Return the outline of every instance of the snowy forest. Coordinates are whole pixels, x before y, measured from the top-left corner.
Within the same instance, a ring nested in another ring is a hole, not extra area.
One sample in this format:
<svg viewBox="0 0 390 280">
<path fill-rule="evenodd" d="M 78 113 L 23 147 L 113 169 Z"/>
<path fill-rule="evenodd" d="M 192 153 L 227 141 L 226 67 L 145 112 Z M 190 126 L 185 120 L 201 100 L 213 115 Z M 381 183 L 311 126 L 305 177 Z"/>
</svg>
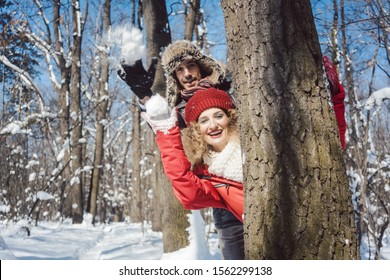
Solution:
<svg viewBox="0 0 390 280">
<path fill-rule="evenodd" d="M 227 26 L 234 5 L 239 9 L 245 9 L 249 2 L 259 6 L 265 1 L 240 1 L 240 5 L 228 0 L 185 0 L 181 1 L 123 0 L 32 0 L 28 1 L 0 0 L 0 69 L 1 73 L 0 118 L 0 223 L 5 226 L 28 220 L 26 231 L 42 222 L 48 221 L 61 223 L 70 219 L 74 225 L 82 223 L 87 213 L 92 216 L 92 224 L 129 223 L 148 223 L 155 232 L 162 232 L 163 252 L 173 252 L 188 245 L 188 213 L 174 197 L 169 183 L 164 174 L 152 131 L 140 117 L 137 99 L 116 73 L 121 70 L 120 62 L 126 60 L 129 64 L 142 57 L 145 67 L 171 42 L 181 39 L 191 40 L 207 54 L 231 67 L 235 50 L 229 49 L 228 42 L 235 30 Z M 385 0 L 314 0 L 308 1 L 300 0 L 302 10 L 308 2 L 313 16 L 322 53 L 328 56 L 336 66 L 346 94 L 345 98 L 347 127 L 345 150 L 340 152 L 346 174 L 360 249 L 369 252 L 368 259 L 381 259 L 381 248 L 390 246 L 390 145 L 390 14 L 390 2 Z M 164 78 L 158 65 L 153 92 L 164 92 Z M 210 209 L 203 209 L 202 216 L 207 225 L 213 225 Z M 248 178 L 257 177 L 249 166 L 245 171 Z M 247 7 L 248 13 L 257 11 Z M 238 99 L 244 105 L 246 99 Z M 248 110 L 243 115 L 252 113 Z"/>
</svg>

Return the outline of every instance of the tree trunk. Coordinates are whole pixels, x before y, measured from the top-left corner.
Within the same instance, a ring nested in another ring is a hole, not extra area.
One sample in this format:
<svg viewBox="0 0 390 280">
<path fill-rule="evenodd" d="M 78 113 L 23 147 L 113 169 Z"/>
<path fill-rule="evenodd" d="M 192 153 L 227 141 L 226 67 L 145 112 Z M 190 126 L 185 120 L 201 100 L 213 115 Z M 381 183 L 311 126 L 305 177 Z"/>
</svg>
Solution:
<svg viewBox="0 0 390 280">
<path fill-rule="evenodd" d="M 140 119 L 140 115 L 135 95 L 134 97 L 133 95 L 131 108 L 132 116 L 132 162 L 131 183 L 132 189 L 131 187 L 130 213 L 131 221 L 135 223 L 139 223 L 144 220 L 142 208 L 143 206 L 143 184 L 141 184 L 141 164 L 140 164 L 142 156 L 141 151 Z"/>
<path fill-rule="evenodd" d="M 339 70 L 339 47 L 337 42 L 338 20 L 338 5 L 337 0 L 333 0 L 334 13 L 333 14 L 333 24 L 332 24 L 330 37 L 331 43 L 332 62 L 334 63 L 338 70 Z"/>
<path fill-rule="evenodd" d="M 187 216 L 187 212 L 179 202 L 174 195 L 172 187 L 164 172 L 159 155 L 158 154 L 155 171 L 157 172 L 158 180 L 157 188 L 161 188 L 163 190 L 154 193 L 160 193 L 160 205 L 164 205 L 163 214 L 163 249 L 165 253 L 176 251 L 188 245 L 188 233 L 186 230 L 189 225 Z M 162 48 L 168 45 L 171 41 L 169 28 L 167 31 L 168 19 L 165 3 L 165 1 L 158 1 L 145 0 L 143 3 L 144 15 L 147 38 L 146 39 L 149 62 L 152 57 L 159 57 Z M 159 61 L 152 90 L 155 92 L 165 96 L 165 77 Z"/>
<path fill-rule="evenodd" d="M 200 0 L 191 0 L 189 1 L 188 2 L 188 12 L 186 12 L 185 19 L 185 26 L 184 39 L 187 40 L 192 41 L 195 30 L 196 25 L 198 22 L 198 15 L 200 8 Z"/>
<path fill-rule="evenodd" d="M 364 234 L 368 232 L 367 222 L 366 221 L 368 213 L 366 205 L 367 191 L 367 143 L 365 140 L 367 137 L 365 127 L 366 125 L 361 120 L 365 119 L 360 108 L 355 90 L 354 77 L 354 68 L 348 47 L 346 31 L 344 0 L 340 0 L 341 18 L 342 48 L 344 60 L 344 81 L 346 85 L 345 91 L 348 96 L 349 106 L 350 126 L 348 131 L 349 133 L 349 141 L 347 148 L 352 160 L 347 161 L 347 165 L 352 167 L 356 171 L 360 178 L 360 182 L 355 191 L 360 193 L 356 200 L 357 208 L 357 228 L 359 243 L 361 242 Z M 365 131 L 361 131 L 362 128 Z"/>
<path fill-rule="evenodd" d="M 289 1 L 284 0 L 262 1 L 244 1 L 222 0 L 227 34 L 227 39 L 233 74 L 234 88 L 238 97 L 241 137 L 244 157 L 245 199 L 245 218 L 244 222 L 246 259 L 359 259 L 352 204 L 347 182 L 346 171 L 341 159 L 341 148 L 334 114 L 329 105 L 330 101 L 323 82 L 322 58 L 309 0 Z"/>
<path fill-rule="evenodd" d="M 146 35 L 147 57 L 148 59 L 147 64 L 150 65 L 152 58 L 160 58 L 160 53 L 164 47 L 166 47 L 171 41 L 171 34 L 169 28 L 168 18 L 165 1 L 159 1 L 143 0 L 143 11 L 145 23 Z M 163 69 L 160 60 L 158 63 L 154 81 L 152 88 L 152 93 L 158 93 L 163 96 L 165 95 L 165 78 Z"/>
<path fill-rule="evenodd" d="M 72 176 L 69 190 L 67 198 L 68 205 L 71 209 L 73 223 L 81 223 L 83 219 L 83 190 L 81 174 L 82 160 L 82 143 L 80 143 L 82 136 L 82 121 L 81 98 L 80 83 L 81 85 L 81 46 L 82 40 L 80 10 L 80 4 L 78 0 L 72 0 L 72 13 L 73 35 L 71 66 L 71 78 L 70 97 L 71 101 L 70 106 L 71 134 L 71 157 L 72 155 L 71 168 Z"/>
<path fill-rule="evenodd" d="M 66 61 L 63 52 L 63 43 L 60 32 L 61 15 L 60 12 L 60 0 L 55 0 L 53 3 L 53 29 L 55 41 L 55 49 L 58 54 L 58 67 L 61 74 L 61 88 L 57 88 L 54 86 L 58 94 L 59 123 L 61 139 L 59 144 L 64 150 L 64 166 L 70 159 L 69 148 L 64 144 L 69 143 L 69 100 L 68 102 L 70 87 L 70 69 L 66 65 Z M 66 217 L 71 216 L 71 209 L 64 209 L 65 195 L 67 187 L 67 180 L 70 175 L 70 170 L 69 165 L 66 165 L 62 175 L 63 179 L 64 178 L 60 184 L 61 194 L 60 212 Z"/>
<path fill-rule="evenodd" d="M 89 195 L 87 211 L 93 215 L 93 223 L 95 223 L 95 217 L 97 213 L 97 199 L 99 190 L 99 186 L 102 173 L 102 169 L 104 154 L 104 144 L 105 126 L 104 122 L 107 117 L 107 113 L 109 98 L 108 88 L 109 76 L 109 52 L 100 52 L 101 64 L 101 75 L 99 85 L 99 91 L 97 101 L 98 103 L 96 107 L 96 135 L 93 168 L 91 179 L 90 191 Z M 105 0 L 103 7 L 103 31 L 108 32 L 111 27 L 111 16 L 110 12 L 111 6 L 111 0 Z M 108 45 L 105 49 L 109 50 Z"/>
</svg>

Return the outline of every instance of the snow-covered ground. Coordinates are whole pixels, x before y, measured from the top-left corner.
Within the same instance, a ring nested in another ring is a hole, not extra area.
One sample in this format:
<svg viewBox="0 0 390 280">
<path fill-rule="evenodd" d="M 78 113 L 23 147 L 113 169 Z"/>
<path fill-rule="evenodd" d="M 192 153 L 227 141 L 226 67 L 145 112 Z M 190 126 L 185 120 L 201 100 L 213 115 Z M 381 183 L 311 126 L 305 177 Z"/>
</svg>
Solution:
<svg viewBox="0 0 390 280">
<path fill-rule="evenodd" d="M 69 221 L 61 222 L 41 222 L 36 226 L 29 226 L 27 222 L 23 220 L 15 224 L 0 222 L 0 260 L 7 260 L 220 260 L 221 256 L 218 246 L 218 238 L 216 232 L 210 232 L 205 226 L 199 211 L 192 211 L 189 220 L 191 225 L 188 230 L 190 242 L 189 246 L 173 253 L 163 254 L 162 234 L 151 230 L 150 224 L 118 223 L 92 225 L 90 217 L 86 215 L 83 223 L 75 226 Z M 365 261 L 375 254 L 372 241 L 370 247 L 366 239 L 361 247 L 361 257 Z M 390 236 L 383 240 L 384 246 L 381 250 L 381 259 L 390 260 Z M 30 231 L 28 235 L 26 230 Z"/>
<path fill-rule="evenodd" d="M 170 254 L 163 254 L 162 236 L 161 232 L 153 232 L 149 224 L 116 223 L 93 226 L 88 219 L 79 225 L 73 225 L 69 220 L 62 223 L 46 222 L 41 222 L 36 226 L 28 227 L 27 221 L 21 221 L 16 224 L 0 224 L 0 259 L 33 260 L 125 260 L 196 259 L 221 259 L 218 247 L 218 239 L 216 233 L 207 233 L 199 212 L 195 210 L 193 214 L 189 216 L 192 225 L 189 229 L 190 239 L 190 245 L 186 248 Z M 30 236 L 27 235 L 26 227 L 30 229 Z"/>
<path fill-rule="evenodd" d="M 218 247 L 217 235 L 207 231 L 199 211 L 193 211 L 189 218 L 190 223 L 189 232 L 190 245 L 178 251 L 163 255 L 162 233 L 152 231 L 149 224 L 119 223 L 93 225 L 87 217 L 81 225 L 73 225 L 69 220 L 62 223 L 46 222 L 41 222 L 36 226 L 29 226 L 25 220 L 15 224 L 0 223 L 0 257 L 2 261 L 1 280 L 16 279 L 30 279 L 51 280 L 55 277 L 62 279 L 121 279 L 125 276 L 135 279 L 194 279 L 198 280 L 221 279 L 256 279 L 267 276 L 268 279 L 285 279 L 295 274 L 299 280 L 310 279 L 337 279 L 341 275 L 347 275 L 354 279 L 361 279 L 376 276 L 387 277 L 390 273 L 390 264 L 386 261 L 287 261 L 219 261 L 221 257 Z M 381 249 L 382 259 L 390 259 L 390 246 Z M 184 272 L 191 272 L 190 276 L 183 277 Z M 30 231 L 30 235 L 27 234 L 27 227 Z M 364 251 L 361 257 L 366 258 Z M 38 274 L 40 278 L 33 278 Z M 87 262 L 77 260 L 88 260 Z M 97 260 L 108 260 L 103 262 Z"/>
<path fill-rule="evenodd" d="M 162 251 L 161 234 L 150 231 L 147 227 L 142 228 L 142 224 L 130 224 L 120 223 L 108 225 L 99 225 L 95 227 L 86 225 L 76 225 L 52 223 L 42 223 L 36 227 L 32 227 L 29 237 L 23 227 L 18 229 L 18 225 L 14 225 L 2 231 L 2 248 L 7 247 L 13 255 L 15 259 L 40 260 L 38 259 L 51 260 L 95 260 L 104 259 L 108 260 L 117 259 L 160 259 L 162 255 Z"/>
</svg>

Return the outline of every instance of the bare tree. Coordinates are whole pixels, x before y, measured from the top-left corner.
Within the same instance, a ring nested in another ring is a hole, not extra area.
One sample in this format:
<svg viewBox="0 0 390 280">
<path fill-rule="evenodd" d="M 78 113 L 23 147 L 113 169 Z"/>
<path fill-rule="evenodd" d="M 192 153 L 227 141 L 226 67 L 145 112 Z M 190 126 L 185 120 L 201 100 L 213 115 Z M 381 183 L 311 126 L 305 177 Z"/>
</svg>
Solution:
<svg viewBox="0 0 390 280">
<path fill-rule="evenodd" d="M 47 65 L 47 76 L 50 80 L 54 91 L 58 94 L 56 114 L 58 118 L 58 130 L 53 130 L 51 124 L 47 123 L 42 130 L 49 145 L 46 149 L 46 153 L 41 154 L 39 158 L 47 161 L 42 166 L 47 177 L 43 177 L 42 181 L 44 190 L 56 184 L 60 187 L 61 199 L 60 211 L 64 216 L 73 218 L 73 222 L 78 223 L 82 222 L 83 208 L 83 193 L 81 173 L 82 159 L 82 113 L 80 97 L 81 71 L 81 44 L 84 25 L 79 1 L 71 1 L 71 8 L 59 0 L 52 1 L 49 6 L 43 6 L 39 0 L 35 0 L 31 3 L 15 3 L 25 18 L 30 20 L 26 26 L 17 28 L 24 40 L 27 40 L 40 50 Z M 40 118 L 44 118 L 47 108 L 44 102 L 50 99 L 47 92 L 42 90 L 26 71 L 21 72 L 13 66 L 14 70 L 20 73 L 20 77 L 33 88 L 37 95 L 41 113 Z M 39 116 L 31 116 L 29 121 L 22 121 L 29 126 Z M 37 11 L 33 21 L 26 15 L 31 11 Z M 47 17 L 48 7 L 53 16 L 52 21 Z M 88 1 L 84 1 L 86 14 L 88 10 Z M 58 191 L 52 189 L 53 193 Z M 49 182 L 45 181 L 50 178 Z"/>
<path fill-rule="evenodd" d="M 63 51 L 65 48 L 61 32 L 61 16 L 60 1 L 58 0 L 53 1 L 53 24 L 54 42 L 51 36 L 49 23 L 47 20 L 44 12 L 40 3 L 36 2 L 39 7 L 48 32 L 46 42 L 42 42 L 41 50 L 47 44 L 49 45 L 54 44 L 56 52 L 51 55 L 50 49 L 46 48 L 47 57 L 46 61 L 50 70 L 51 66 L 50 55 L 54 56 L 54 60 L 57 63 L 61 78 L 61 84 L 55 79 L 54 73 L 51 73 L 51 80 L 55 89 L 58 94 L 58 107 L 60 114 L 60 132 L 61 136 L 59 144 L 64 147 L 64 161 L 67 162 L 70 158 L 69 148 L 64 146 L 69 142 L 69 117 L 70 115 L 69 110 L 68 95 L 70 91 L 70 69 L 68 66 L 66 54 Z M 70 174 L 70 169 L 68 165 L 64 172 L 64 180 L 60 183 L 61 193 L 61 212 L 63 212 L 63 205 L 66 187 Z M 40 41 L 38 37 L 35 41 Z M 66 216 L 68 213 L 65 213 Z"/>
<path fill-rule="evenodd" d="M 131 104 L 132 122 L 132 160 L 131 183 L 130 214 L 132 222 L 139 223 L 144 221 L 143 208 L 143 204 L 145 203 L 143 193 L 145 190 L 141 181 L 142 180 L 141 171 L 141 157 L 142 159 L 141 140 L 140 115 L 138 106 L 137 101 L 135 96 L 133 96 Z"/>
<path fill-rule="evenodd" d="M 188 1 L 182 1 L 185 6 L 186 10 L 188 10 L 185 14 L 185 26 L 184 39 L 187 40 L 191 41 L 196 30 L 195 30 L 199 22 L 200 6 L 200 0 L 192 0 Z"/>
<path fill-rule="evenodd" d="M 97 200 L 101 179 L 104 154 L 105 125 L 107 117 L 109 100 L 108 86 L 109 78 L 109 48 L 106 43 L 104 50 L 100 52 L 101 62 L 101 75 L 99 79 L 99 85 L 96 108 L 96 134 L 94 155 L 93 168 L 91 179 L 90 189 L 88 202 L 87 211 L 93 215 L 93 222 L 95 222 L 95 216 L 97 213 Z M 103 31 L 109 33 L 111 26 L 111 0 L 105 0 L 103 7 Z"/>
<path fill-rule="evenodd" d="M 186 229 L 189 225 L 187 217 L 187 213 L 173 194 L 173 190 L 164 172 L 159 155 L 157 155 L 155 169 L 158 179 L 158 185 L 156 187 L 161 189 L 154 192 L 160 196 L 160 202 L 163 207 L 163 236 L 164 252 L 173 252 L 188 245 L 188 233 Z M 167 46 L 171 42 L 170 33 L 167 29 L 168 23 L 168 18 L 165 1 L 156 2 L 149 0 L 144 0 L 143 5 L 144 16 L 145 22 L 147 49 L 149 61 L 154 57 L 158 57 L 163 47 Z M 165 78 L 163 74 L 163 70 L 159 62 L 157 69 L 154 83 L 152 88 L 153 92 L 165 95 Z"/>
<path fill-rule="evenodd" d="M 347 182 L 346 171 L 341 159 L 340 146 L 334 115 L 329 105 L 329 97 L 323 83 L 322 57 L 309 1 L 244 1 L 240 2 L 225 0 L 221 2 L 224 12 L 230 63 L 233 67 L 233 80 L 239 105 L 243 153 L 245 154 L 244 166 L 245 190 L 245 218 L 244 222 L 246 257 L 250 259 L 357 259 L 359 256 L 351 198 Z"/>
<path fill-rule="evenodd" d="M 72 57 L 71 55 L 70 79 L 71 80 L 69 93 L 71 101 L 70 104 L 70 127 L 71 133 L 70 137 L 71 157 L 72 158 L 71 165 L 71 178 L 65 203 L 66 210 L 70 213 L 74 223 L 81 223 L 83 219 L 84 204 L 82 178 L 82 148 L 83 142 L 81 141 L 82 137 L 82 128 L 83 118 L 81 104 L 81 91 L 80 87 L 81 83 L 81 57 L 82 37 L 83 27 L 79 0 L 72 0 L 72 31 L 73 38 L 71 46 Z"/>
</svg>

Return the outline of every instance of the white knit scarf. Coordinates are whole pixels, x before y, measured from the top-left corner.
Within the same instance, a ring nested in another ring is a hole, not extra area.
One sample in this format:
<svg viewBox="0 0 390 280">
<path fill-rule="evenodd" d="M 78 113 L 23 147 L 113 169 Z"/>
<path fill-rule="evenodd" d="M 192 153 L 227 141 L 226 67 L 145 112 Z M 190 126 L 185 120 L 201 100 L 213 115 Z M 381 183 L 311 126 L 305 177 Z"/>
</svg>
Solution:
<svg viewBox="0 0 390 280">
<path fill-rule="evenodd" d="M 211 174 L 228 179 L 239 182 L 243 183 L 243 175 L 241 149 L 239 139 L 235 137 L 233 137 L 226 146 L 221 152 L 217 152 L 213 151 L 204 156 L 203 159 L 204 163 L 208 165 L 208 170 Z"/>
</svg>

